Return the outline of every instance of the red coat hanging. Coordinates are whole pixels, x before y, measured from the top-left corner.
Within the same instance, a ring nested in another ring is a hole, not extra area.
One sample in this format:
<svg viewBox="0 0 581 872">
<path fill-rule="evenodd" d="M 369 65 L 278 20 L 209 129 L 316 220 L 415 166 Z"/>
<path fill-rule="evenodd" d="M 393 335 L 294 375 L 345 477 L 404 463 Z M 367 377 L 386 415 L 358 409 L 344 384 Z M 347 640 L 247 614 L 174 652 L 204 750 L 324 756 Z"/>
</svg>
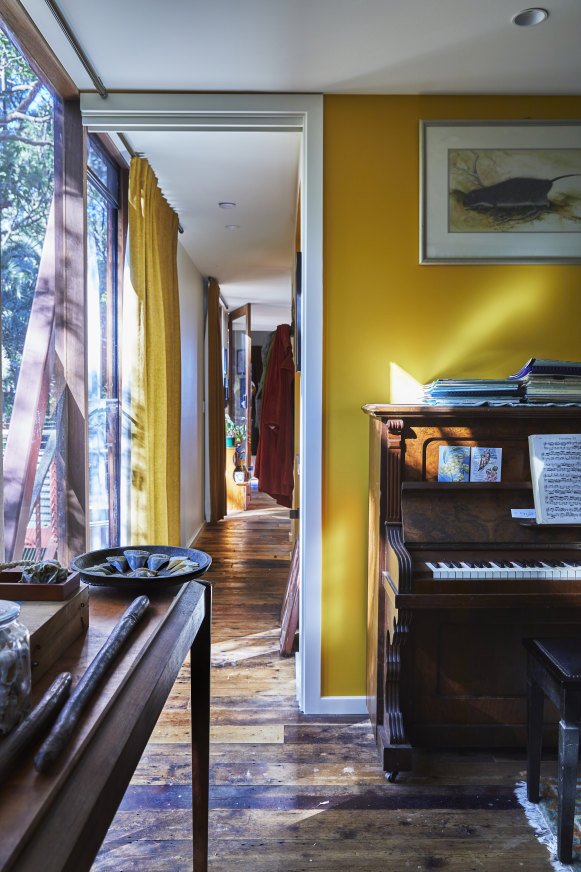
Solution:
<svg viewBox="0 0 581 872">
<path fill-rule="evenodd" d="M 260 433 L 255 463 L 255 475 L 258 479 L 258 489 L 269 494 L 281 505 L 291 507 L 294 481 L 294 419 L 293 396 L 295 370 L 290 339 L 290 328 L 288 324 L 277 326 L 265 380 L 260 421 Z"/>
</svg>

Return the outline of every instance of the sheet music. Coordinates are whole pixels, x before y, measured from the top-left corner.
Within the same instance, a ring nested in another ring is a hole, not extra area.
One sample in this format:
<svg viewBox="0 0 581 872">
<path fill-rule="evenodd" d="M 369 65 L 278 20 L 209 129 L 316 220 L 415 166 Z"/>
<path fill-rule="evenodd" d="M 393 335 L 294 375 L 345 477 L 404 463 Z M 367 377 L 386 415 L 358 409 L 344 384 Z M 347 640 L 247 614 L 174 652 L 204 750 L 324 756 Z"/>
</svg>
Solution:
<svg viewBox="0 0 581 872">
<path fill-rule="evenodd" d="M 529 436 L 529 443 L 533 492 L 537 522 L 552 524 L 581 524 L 581 434 L 543 434 Z"/>
</svg>

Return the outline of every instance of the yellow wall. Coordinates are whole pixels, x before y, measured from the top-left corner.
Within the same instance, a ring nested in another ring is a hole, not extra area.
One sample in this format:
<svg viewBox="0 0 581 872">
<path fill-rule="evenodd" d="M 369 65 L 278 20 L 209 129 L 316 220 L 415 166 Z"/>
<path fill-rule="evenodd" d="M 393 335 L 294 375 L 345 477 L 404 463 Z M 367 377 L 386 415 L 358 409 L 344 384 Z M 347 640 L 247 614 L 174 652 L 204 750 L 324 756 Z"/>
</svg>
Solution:
<svg viewBox="0 0 581 872">
<path fill-rule="evenodd" d="M 366 590 L 368 419 L 359 409 L 364 403 L 391 402 L 390 367 L 395 363 L 422 384 L 439 377 L 505 377 L 519 368 L 531 356 L 580 360 L 581 267 L 574 265 L 418 265 L 419 187 L 419 119 L 472 119 L 581 118 L 581 97 L 506 97 L 326 96 L 324 104 L 324 300 L 322 695 L 364 695 Z"/>
</svg>

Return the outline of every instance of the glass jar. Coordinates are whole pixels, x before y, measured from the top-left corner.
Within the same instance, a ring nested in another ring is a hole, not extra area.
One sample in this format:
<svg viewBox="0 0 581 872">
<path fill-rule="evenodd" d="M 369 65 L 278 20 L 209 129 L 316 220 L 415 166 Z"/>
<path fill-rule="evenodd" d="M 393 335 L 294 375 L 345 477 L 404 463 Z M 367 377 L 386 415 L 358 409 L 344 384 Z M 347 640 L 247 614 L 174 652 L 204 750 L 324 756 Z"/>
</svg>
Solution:
<svg viewBox="0 0 581 872">
<path fill-rule="evenodd" d="M 31 669 L 30 662 L 30 641 L 28 629 L 18 619 L 20 612 L 20 604 L 13 602 L 0 600 L 0 736 L 5 735 L 25 717 L 30 710 Z"/>
</svg>

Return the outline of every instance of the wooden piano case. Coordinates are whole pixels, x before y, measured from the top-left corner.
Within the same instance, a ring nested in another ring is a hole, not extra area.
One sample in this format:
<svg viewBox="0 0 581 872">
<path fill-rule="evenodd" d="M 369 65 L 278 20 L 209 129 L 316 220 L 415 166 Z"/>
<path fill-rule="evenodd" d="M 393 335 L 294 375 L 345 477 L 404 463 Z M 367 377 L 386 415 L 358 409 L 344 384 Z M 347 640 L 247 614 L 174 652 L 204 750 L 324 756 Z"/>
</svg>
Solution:
<svg viewBox="0 0 581 872">
<path fill-rule="evenodd" d="M 433 557 L 492 559 L 509 555 L 563 557 L 567 554 L 581 557 L 581 528 L 530 526 L 512 517 L 511 508 L 533 508 L 528 443 L 528 434 L 581 432 L 581 407 L 534 405 L 493 407 L 363 406 L 370 419 L 370 457 L 367 670 L 367 705 L 384 769 L 391 773 L 411 768 L 413 747 L 489 747 L 524 746 L 526 722 L 526 662 L 523 637 L 573 635 L 581 632 L 581 580 L 476 579 L 435 580 L 424 566 Z M 502 448 L 501 482 L 449 484 L 437 482 L 440 445 L 458 445 Z M 555 741 L 554 714 L 546 707 L 546 741 Z"/>
</svg>

